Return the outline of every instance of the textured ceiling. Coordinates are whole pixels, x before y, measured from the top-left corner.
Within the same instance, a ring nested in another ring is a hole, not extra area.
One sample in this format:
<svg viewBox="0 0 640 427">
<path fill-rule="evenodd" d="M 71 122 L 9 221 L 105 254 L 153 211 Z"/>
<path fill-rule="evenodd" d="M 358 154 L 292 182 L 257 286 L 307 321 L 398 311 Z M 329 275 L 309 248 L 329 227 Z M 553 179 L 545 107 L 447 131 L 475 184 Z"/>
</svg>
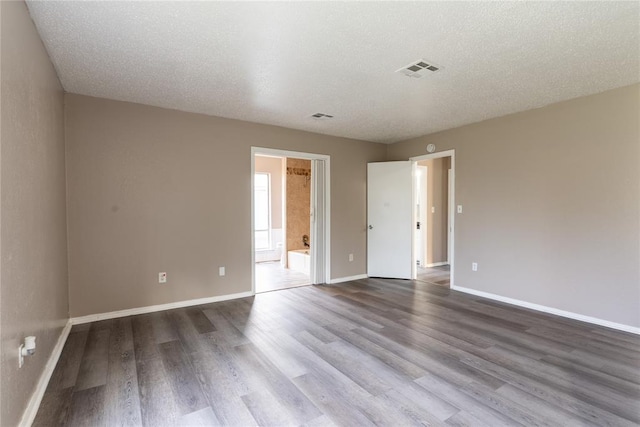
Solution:
<svg viewBox="0 0 640 427">
<path fill-rule="evenodd" d="M 640 78 L 640 2 L 192 2 L 139 2 L 27 1 L 28 7 L 67 92 L 76 93 L 275 125 L 364 140 L 389 143 L 638 82 Z M 420 58 L 431 61 L 444 69 L 417 80 L 394 71 Z M 333 115 L 333 119 L 317 121 L 308 117 L 317 112 Z"/>
</svg>

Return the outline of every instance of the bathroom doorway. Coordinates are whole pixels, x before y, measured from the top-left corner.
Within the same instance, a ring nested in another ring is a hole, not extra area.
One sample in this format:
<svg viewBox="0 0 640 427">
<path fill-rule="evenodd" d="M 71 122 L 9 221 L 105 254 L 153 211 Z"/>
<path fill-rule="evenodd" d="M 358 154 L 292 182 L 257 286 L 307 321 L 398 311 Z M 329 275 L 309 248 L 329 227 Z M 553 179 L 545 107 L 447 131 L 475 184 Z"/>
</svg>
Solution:
<svg viewBox="0 0 640 427">
<path fill-rule="evenodd" d="M 252 239 L 253 291 L 257 293 L 313 284 L 324 283 L 327 276 L 327 267 L 324 261 L 328 259 L 325 253 L 327 235 L 326 218 L 326 175 L 328 159 L 319 159 L 307 153 L 284 152 L 276 150 L 252 148 Z"/>
</svg>

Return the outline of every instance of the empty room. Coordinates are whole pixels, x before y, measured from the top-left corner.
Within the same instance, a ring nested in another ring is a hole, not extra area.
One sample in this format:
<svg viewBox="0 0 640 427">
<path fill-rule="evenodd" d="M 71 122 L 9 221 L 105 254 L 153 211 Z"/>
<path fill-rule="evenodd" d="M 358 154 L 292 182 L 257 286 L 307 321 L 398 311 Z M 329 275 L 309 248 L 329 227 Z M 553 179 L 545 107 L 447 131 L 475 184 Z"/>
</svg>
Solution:
<svg viewBox="0 0 640 427">
<path fill-rule="evenodd" d="M 59 1 L 9 0 L 0 2 L 0 426 L 517 426 L 640 426 L 640 2 L 373 2 Z"/>
</svg>

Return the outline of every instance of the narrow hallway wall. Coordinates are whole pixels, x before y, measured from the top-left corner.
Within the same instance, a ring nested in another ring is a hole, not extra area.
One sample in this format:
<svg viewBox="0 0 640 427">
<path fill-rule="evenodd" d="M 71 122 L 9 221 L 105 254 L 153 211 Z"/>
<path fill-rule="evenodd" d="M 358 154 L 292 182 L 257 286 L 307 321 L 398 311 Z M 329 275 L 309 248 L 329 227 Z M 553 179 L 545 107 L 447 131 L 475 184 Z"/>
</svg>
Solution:
<svg viewBox="0 0 640 427">
<path fill-rule="evenodd" d="M 427 220 L 427 257 L 426 261 L 427 265 L 439 263 L 447 262 L 448 238 L 448 170 L 450 167 L 450 157 L 422 161 L 417 164 L 428 167 L 428 174 L 426 178 L 427 184 L 427 212 L 426 216 Z"/>
</svg>

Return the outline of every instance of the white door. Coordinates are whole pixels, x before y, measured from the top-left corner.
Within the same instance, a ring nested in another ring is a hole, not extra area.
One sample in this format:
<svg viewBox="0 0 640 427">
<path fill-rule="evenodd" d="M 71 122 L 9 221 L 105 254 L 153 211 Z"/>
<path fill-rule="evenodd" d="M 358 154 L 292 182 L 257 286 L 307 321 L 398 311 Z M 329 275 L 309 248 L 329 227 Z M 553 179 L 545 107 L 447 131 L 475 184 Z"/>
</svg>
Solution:
<svg viewBox="0 0 640 427">
<path fill-rule="evenodd" d="M 367 197 L 368 227 L 367 254 L 368 276 L 373 277 L 412 279 L 412 235 L 413 231 L 412 168 L 412 161 L 397 161 L 394 162 L 368 163 Z"/>
</svg>

